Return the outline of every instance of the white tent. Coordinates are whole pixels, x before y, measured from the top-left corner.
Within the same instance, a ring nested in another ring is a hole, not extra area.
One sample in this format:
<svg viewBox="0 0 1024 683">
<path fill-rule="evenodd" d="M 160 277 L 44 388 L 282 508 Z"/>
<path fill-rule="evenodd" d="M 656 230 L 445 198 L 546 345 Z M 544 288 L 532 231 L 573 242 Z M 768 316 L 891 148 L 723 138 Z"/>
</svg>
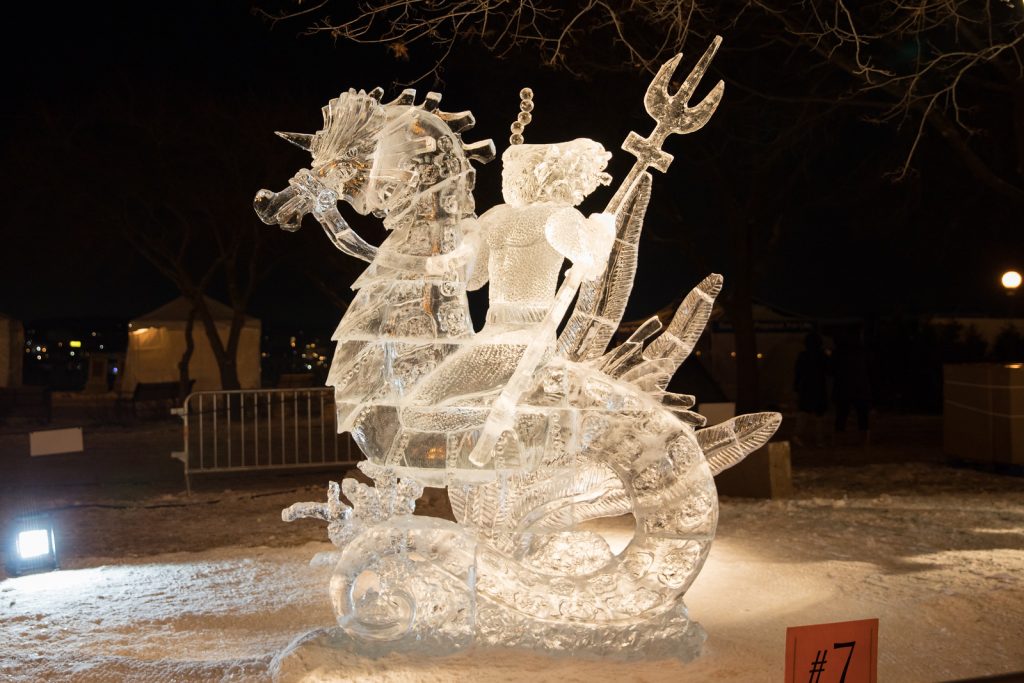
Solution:
<svg viewBox="0 0 1024 683">
<path fill-rule="evenodd" d="M 186 348 L 185 331 L 192 304 L 187 298 L 180 297 L 129 322 L 129 337 L 121 389 L 122 393 L 131 394 L 138 383 L 171 382 L 179 380 L 178 365 Z M 194 351 L 189 364 L 189 377 L 194 380 L 193 391 L 221 389 L 220 373 L 204 326 L 197 315 L 193 330 Z M 236 363 L 240 388 L 260 388 L 260 321 L 247 316 L 240 334 Z M 233 312 L 231 307 L 204 296 L 207 307 L 215 321 L 220 338 L 225 345 L 229 336 Z"/>
<path fill-rule="evenodd" d="M 24 332 L 22 324 L 13 318 L 0 314 L 0 388 L 21 386 L 22 377 L 22 364 L 24 352 Z"/>
</svg>

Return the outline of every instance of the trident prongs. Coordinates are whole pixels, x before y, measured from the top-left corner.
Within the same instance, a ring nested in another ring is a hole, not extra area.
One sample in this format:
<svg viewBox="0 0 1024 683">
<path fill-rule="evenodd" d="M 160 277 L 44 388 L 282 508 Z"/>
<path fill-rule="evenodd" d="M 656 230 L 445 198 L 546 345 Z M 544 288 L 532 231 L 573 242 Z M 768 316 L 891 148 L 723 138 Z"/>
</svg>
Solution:
<svg viewBox="0 0 1024 683">
<path fill-rule="evenodd" d="M 667 106 L 672 98 L 668 90 L 671 82 L 671 78 L 682 59 L 682 53 L 678 53 L 662 65 L 646 90 L 644 97 L 644 106 L 649 115 L 657 121 L 663 108 Z M 682 87 L 676 94 L 680 94 Z"/>
<path fill-rule="evenodd" d="M 627 191 L 639 175 L 651 166 L 665 173 L 674 157 L 660 148 L 670 134 L 685 134 L 695 132 L 704 126 L 715 112 L 724 92 L 724 81 L 719 81 L 705 98 L 698 104 L 692 107 L 687 103 L 710 64 L 722 40 L 717 35 L 675 94 L 668 93 L 671 79 L 682 58 L 682 54 L 677 54 L 660 68 L 646 91 L 644 99 L 645 109 L 656 122 L 654 130 L 645 138 L 631 131 L 621 147 L 637 157 L 636 162 L 621 184 L 606 210 L 615 213 L 619 208 Z"/>
<path fill-rule="evenodd" d="M 684 134 L 694 132 L 704 126 L 713 114 L 721 99 L 725 84 L 721 80 L 704 99 L 694 107 L 689 107 L 688 102 L 715 55 L 722 39 L 717 35 L 702 57 L 674 95 L 670 95 L 668 89 L 672 76 L 682 57 L 679 53 L 661 67 L 645 94 L 644 102 L 646 111 L 659 123 L 671 128 L 670 133 Z"/>
</svg>

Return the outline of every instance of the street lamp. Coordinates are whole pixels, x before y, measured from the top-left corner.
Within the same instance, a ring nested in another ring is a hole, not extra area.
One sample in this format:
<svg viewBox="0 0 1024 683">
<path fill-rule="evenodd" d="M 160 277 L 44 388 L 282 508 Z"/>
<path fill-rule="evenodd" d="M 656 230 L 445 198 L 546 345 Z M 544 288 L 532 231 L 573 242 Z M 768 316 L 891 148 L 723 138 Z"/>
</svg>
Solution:
<svg viewBox="0 0 1024 683">
<path fill-rule="evenodd" d="M 1001 277 L 1001 283 L 1008 295 L 1013 295 L 1022 283 L 1022 277 L 1020 273 L 1014 270 L 1010 270 L 1003 273 Z"/>
</svg>

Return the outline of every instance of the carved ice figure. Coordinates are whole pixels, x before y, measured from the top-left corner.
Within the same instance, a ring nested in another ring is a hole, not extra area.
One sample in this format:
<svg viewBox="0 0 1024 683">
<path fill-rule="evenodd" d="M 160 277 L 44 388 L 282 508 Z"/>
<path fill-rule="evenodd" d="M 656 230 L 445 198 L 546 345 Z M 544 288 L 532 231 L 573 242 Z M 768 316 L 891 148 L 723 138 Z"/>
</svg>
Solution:
<svg viewBox="0 0 1024 683">
<path fill-rule="evenodd" d="M 531 344 L 538 346 L 536 356 L 547 357 L 555 350 L 556 326 L 565 311 L 549 316 L 555 303 L 559 272 L 564 258 L 568 258 L 581 278 L 596 278 L 602 272 L 614 239 L 614 217 L 606 214 L 586 218 L 574 208 L 599 184 L 608 184 L 612 178 L 603 171 L 611 155 L 598 143 L 584 138 L 565 143 L 544 145 L 513 145 L 503 153 L 502 190 L 506 203 L 491 208 L 476 221 L 463 222 L 467 242 L 475 251 L 466 289 L 473 291 L 490 282 L 487 321 L 471 345 L 465 346 L 442 362 L 414 389 L 402 410 L 401 422 L 405 428 L 450 433 L 481 426 L 489 414 L 494 399 L 513 377 Z M 522 370 L 523 377 L 532 376 L 532 370 Z M 554 324 L 544 324 L 549 317 Z"/>
<path fill-rule="evenodd" d="M 470 253 L 463 243 L 459 223 L 475 214 L 471 192 L 476 177 L 469 160 L 489 161 L 495 155 L 492 141 L 464 144 L 460 134 L 476 123 L 470 112 L 449 113 L 439 110 L 440 95 L 430 92 L 422 104 L 414 104 L 415 90 L 406 90 L 392 103 L 381 103 L 382 89 L 368 92 L 348 90 L 323 108 L 324 128 L 313 135 L 286 133 L 280 135 L 312 153 L 312 168 L 299 171 L 282 192 L 260 191 L 254 204 L 263 221 L 296 230 L 303 214 L 313 213 L 338 249 L 371 263 L 352 287 L 358 291 L 332 338 L 338 343 L 327 382 L 335 388 L 339 429 L 349 431 L 366 455 L 374 460 L 395 459 L 399 402 L 422 376 L 473 336 L 466 296 L 466 266 Z M 340 198 L 360 213 L 380 216 L 390 233 L 379 249 L 367 244 L 350 229 L 336 208 Z M 437 465 L 438 444 L 424 444 L 409 464 L 414 470 Z"/>
<path fill-rule="evenodd" d="M 468 156 L 491 145 L 464 146 L 457 132 L 472 123 L 471 114 L 444 115 L 433 92 L 418 106 L 409 90 L 393 103 L 380 104 L 380 91 L 345 93 L 324 109 L 325 128 L 312 136 L 284 135 L 313 153 L 312 168 L 298 172 L 284 192 L 261 191 L 255 203 L 264 220 L 294 230 L 304 213 L 314 213 L 338 249 L 371 262 L 354 286 L 358 290 L 335 335 L 338 345 L 329 382 L 335 386 L 340 429 L 349 429 L 368 459 L 359 466 L 376 483 L 372 488 L 346 479 L 341 487 L 353 507 L 345 506 L 334 483 L 327 504 L 298 503 L 282 513 L 286 521 L 305 516 L 329 520 L 329 537 L 343 550 L 330 589 L 339 624 L 362 652 L 373 646 L 445 652 L 471 643 L 539 648 L 555 652 L 691 657 L 699 652 L 704 632 L 689 619 L 681 598 L 706 559 L 718 519 L 713 476 L 767 441 L 780 423 L 777 413 L 748 414 L 703 430 L 704 418 L 691 410 L 695 398 L 666 391 L 668 380 L 695 346 L 723 280 L 711 274 L 689 293 L 666 328 L 654 317 L 611 351 L 605 350 L 622 317 L 635 272 L 637 246 L 651 187 L 650 165 L 665 172 L 672 157 L 659 148 L 669 134 L 695 132 L 709 120 L 722 96 L 721 82 L 694 108 L 687 102 L 721 42 L 717 37 L 676 94 L 666 89 L 680 57 L 661 67 L 644 100 L 657 125 L 647 139 L 631 132 L 622 147 L 638 158 L 604 214 L 585 219 L 573 207 L 604 178 L 607 153 L 588 139 L 553 145 L 515 145 L 504 154 L 504 205 L 474 217 Z M 362 213 L 380 215 L 391 233 L 378 250 L 354 236 L 336 209 L 340 198 Z M 617 555 L 601 536 L 583 525 L 594 519 L 632 514 L 634 536 Z M 456 522 L 410 514 L 424 485 L 446 486 Z M 464 292 L 491 280 L 491 307 L 482 333 L 473 335 Z M 513 126 L 513 142 L 519 143 L 532 101 Z M 574 263 L 555 292 L 558 268 L 566 256 Z M 556 331 L 575 294 L 576 304 L 557 339 Z"/>
</svg>

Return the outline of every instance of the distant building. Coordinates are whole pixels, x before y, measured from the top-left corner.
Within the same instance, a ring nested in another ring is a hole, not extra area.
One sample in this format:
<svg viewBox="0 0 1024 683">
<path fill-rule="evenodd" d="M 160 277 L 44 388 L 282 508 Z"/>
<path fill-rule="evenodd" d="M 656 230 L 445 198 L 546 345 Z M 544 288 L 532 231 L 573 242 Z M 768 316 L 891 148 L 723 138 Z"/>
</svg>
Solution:
<svg viewBox="0 0 1024 683">
<path fill-rule="evenodd" d="M 129 323 L 128 344 L 121 386 L 121 393 L 131 394 L 138 383 L 174 382 L 179 380 L 179 365 L 186 348 L 185 330 L 192 307 L 192 302 L 182 296 L 155 310 L 136 318 Z M 192 335 L 195 348 L 189 364 L 189 375 L 194 382 L 193 391 L 222 389 L 219 368 L 203 323 L 196 317 Z M 261 321 L 247 316 L 240 334 L 236 363 L 240 388 L 260 388 L 260 355 Z M 226 344 L 230 333 L 233 309 L 206 296 L 206 305 L 213 317 L 221 340 Z"/>
<path fill-rule="evenodd" d="M 22 372 L 25 340 L 23 326 L 21 322 L 0 313 L 0 388 L 19 387 L 22 383 Z"/>
</svg>

